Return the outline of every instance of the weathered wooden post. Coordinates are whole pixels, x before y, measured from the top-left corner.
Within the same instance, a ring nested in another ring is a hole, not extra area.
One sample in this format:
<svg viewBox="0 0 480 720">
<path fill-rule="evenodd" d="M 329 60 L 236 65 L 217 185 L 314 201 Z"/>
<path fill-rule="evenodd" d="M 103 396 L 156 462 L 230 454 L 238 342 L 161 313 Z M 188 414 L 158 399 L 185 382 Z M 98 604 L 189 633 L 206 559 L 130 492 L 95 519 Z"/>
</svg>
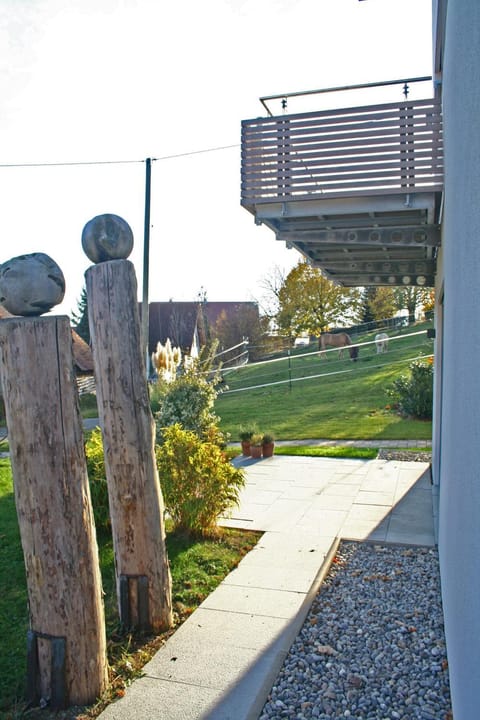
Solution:
<svg viewBox="0 0 480 720">
<path fill-rule="evenodd" d="M 30 622 L 28 637 L 27 695 L 34 705 L 42 698 L 56 708 L 72 704 L 89 704 L 105 690 L 107 683 L 106 639 L 97 546 L 86 467 L 81 419 L 73 367 L 72 338 L 69 319 L 65 316 L 36 317 L 63 299 L 64 281 L 60 268 L 46 255 L 36 253 L 9 260 L 0 267 L 0 301 L 14 315 L 34 315 L 0 320 L 0 351 L 2 383 L 8 429 L 15 498 L 26 569 Z"/>
<path fill-rule="evenodd" d="M 156 632 L 165 630 L 172 625 L 171 580 L 165 544 L 164 510 L 154 451 L 154 422 L 150 408 L 141 337 L 135 272 L 132 263 L 126 259 L 133 246 L 133 235 L 127 223 L 116 215 L 103 215 L 92 219 L 85 227 L 82 236 L 82 244 L 88 257 L 97 264 L 90 267 L 85 273 L 98 408 L 102 429 L 114 547 L 120 617 L 123 626 Z"/>
</svg>

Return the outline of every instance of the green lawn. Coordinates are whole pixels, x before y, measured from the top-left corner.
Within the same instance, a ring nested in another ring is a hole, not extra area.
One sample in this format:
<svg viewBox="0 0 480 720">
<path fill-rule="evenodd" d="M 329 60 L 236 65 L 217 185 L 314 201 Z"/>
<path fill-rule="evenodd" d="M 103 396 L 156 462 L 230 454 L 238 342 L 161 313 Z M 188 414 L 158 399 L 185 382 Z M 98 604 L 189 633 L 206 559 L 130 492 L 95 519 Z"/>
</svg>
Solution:
<svg viewBox="0 0 480 720">
<path fill-rule="evenodd" d="M 228 390 L 217 397 L 215 409 L 221 420 L 221 429 L 230 433 L 232 441 L 238 440 L 239 426 L 256 423 L 260 430 L 272 432 L 278 440 L 309 439 L 431 439 L 431 421 L 403 418 L 391 408 L 392 399 L 385 393 L 396 377 L 407 372 L 412 359 L 433 354 L 433 342 L 424 332 L 432 323 L 423 323 L 403 330 L 398 340 L 391 340 L 388 352 L 377 356 L 374 344 L 360 347 L 359 361 L 353 363 L 347 356 L 339 361 L 336 351 L 328 353 L 327 359 L 321 359 L 315 349 L 292 351 L 291 357 L 278 361 L 251 365 L 225 374 L 225 380 Z M 356 342 L 372 342 L 375 332 L 355 338 Z M 267 383 L 279 383 L 267 387 Z"/>
</svg>

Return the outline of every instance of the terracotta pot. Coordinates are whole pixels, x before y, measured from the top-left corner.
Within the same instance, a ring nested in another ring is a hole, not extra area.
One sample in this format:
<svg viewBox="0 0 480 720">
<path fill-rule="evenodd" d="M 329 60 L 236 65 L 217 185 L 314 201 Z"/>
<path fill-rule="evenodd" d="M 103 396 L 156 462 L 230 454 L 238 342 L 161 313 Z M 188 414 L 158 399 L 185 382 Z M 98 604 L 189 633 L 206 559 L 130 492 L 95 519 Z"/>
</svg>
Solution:
<svg viewBox="0 0 480 720">
<path fill-rule="evenodd" d="M 250 456 L 251 452 L 251 450 L 250 441 L 241 441 L 242 454 L 245 456 Z"/>
<path fill-rule="evenodd" d="M 274 453 L 274 442 L 270 442 L 272 443 L 267 443 L 262 446 L 262 451 L 263 457 L 272 457 Z"/>
<path fill-rule="evenodd" d="M 262 446 L 257 446 L 251 445 L 250 449 L 250 453 L 252 458 L 261 458 L 262 456 Z"/>
</svg>

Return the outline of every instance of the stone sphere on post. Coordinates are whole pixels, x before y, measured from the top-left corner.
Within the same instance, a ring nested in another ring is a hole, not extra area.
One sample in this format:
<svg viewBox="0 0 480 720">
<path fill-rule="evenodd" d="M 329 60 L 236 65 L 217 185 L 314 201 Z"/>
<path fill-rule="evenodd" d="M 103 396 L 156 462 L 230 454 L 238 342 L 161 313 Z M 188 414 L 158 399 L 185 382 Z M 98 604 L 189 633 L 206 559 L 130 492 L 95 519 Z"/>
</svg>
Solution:
<svg viewBox="0 0 480 720">
<path fill-rule="evenodd" d="M 39 316 L 47 312 L 56 305 L 62 302 L 65 292 L 65 281 L 62 271 L 52 258 L 43 253 L 32 253 L 12 258 L 0 265 L 0 302 L 11 315 L 26 316 Z"/>
<path fill-rule="evenodd" d="M 113 214 L 103 214 L 92 218 L 84 227 L 81 240 L 83 249 L 88 258 L 95 264 L 112 260 L 128 258 L 133 248 L 133 234 L 129 225 L 124 219 L 117 215 Z"/>
</svg>

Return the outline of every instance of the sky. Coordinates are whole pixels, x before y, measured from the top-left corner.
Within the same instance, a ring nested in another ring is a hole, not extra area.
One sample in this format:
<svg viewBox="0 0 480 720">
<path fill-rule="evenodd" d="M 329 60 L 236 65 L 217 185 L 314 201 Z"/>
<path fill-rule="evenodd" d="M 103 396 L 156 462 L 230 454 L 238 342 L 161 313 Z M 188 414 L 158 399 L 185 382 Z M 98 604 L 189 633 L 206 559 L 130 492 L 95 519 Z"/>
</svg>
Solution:
<svg viewBox="0 0 480 720">
<path fill-rule="evenodd" d="M 90 263 L 81 246 L 81 230 L 90 219 L 102 213 L 115 213 L 127 220 L 134 234 L 134 248 L 129 258 L 136 268 L 139 300 L 143 295 L 144 251 L 145 160 L 152 157 L 151 212 L 148 297 L 150 301 L 195 300 L 201 292 L 211 301 L 263 301 L 265 280 L 276 268 L 285 273 L 297 263 L 301 255 L 279 242 L 268 228 L 256 226 L 252 215 L 240 206 L 240 136 L 242 120 L 267 115 L 258 98 L 293 92 L 430 75 L 432 70 L 431 29 L 431 0 L 161 0 L 0 0 L 0 264 L 19 254 L 45 252 L 61 267 L 67 285 L 64 301 L 51 312 L 70 315 L 76 310 Z M 349 106 L 404 99 L 400 87 L 288 99 L 287 112 L 315 111 L 328 105 Z M 431 97 L 430 84 L 413 86 L 410 97 Z M 268 104 L 273 114 L 283 113 L 278 100 Z"/>
</svg>

